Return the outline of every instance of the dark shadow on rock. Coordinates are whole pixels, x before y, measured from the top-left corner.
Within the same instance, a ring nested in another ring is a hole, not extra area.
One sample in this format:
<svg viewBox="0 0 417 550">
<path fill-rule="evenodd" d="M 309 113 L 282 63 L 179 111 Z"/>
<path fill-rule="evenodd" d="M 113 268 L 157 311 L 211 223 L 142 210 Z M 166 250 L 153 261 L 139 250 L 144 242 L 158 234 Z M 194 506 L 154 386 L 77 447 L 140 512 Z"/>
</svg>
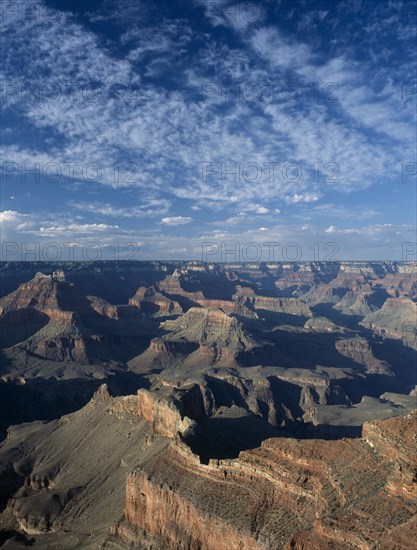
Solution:
<svg viewBox="0 0 417 550">
<path fill-rule="evenodd" d="M 0 471 L 0 513 L 6 508 L 8 500 L 13 496 L 18 489 L 24 485 L 25 480 L 24 476 L 18 474 L 15 470 L 12 464 L 6 464 L 8 465 L 3 465 Z"/>
<path fill-rule="evenodd" d="M 371 348 L 374 356 L 378 359 L 387 361 L 391 369 L 395 376 L 391 378 L 391 388 L 384 391 L 391 391 L 400 393 L 404 393 L 408 389 L 410 392 L 417 384 L 417 351 L 412 348 L 405 346 L 401 341 L 388 338 L 384 339 L 378 336 L 373 336 L 370 340 Z"/>
<path fill-rule="evenodd" d="M 82 294 L 87 295 L 101 296 L 112 304 L 125 304 L 135 293 L 139 287 L 152 285 L 172 274 L 176 266 L 173 262 L 153 262 L 120 260 L 122 261 L 93 261 L 77 262 L 63 261 L 51 262 L 47 261 L 25 262 L 0 262 L 1 297 L 17 289 L 19 285 L 33 279 L 36 273 L 40 272 L 49 275 L 58 270 L 65 270 L 66 281 L 76 284 Z M 127 254 L 132 251 L 126 251 Z"/>
<path fill-rule="evenodd" d="M 181 295 L 172 294 L 164 291 L 163 290 L 162 294 L 171 300 L 178 302 L 181 307 L 185 313 L 186 312 L 193 307 L 201 307 L 200 305 L 189 298 Z"/>
<path fill-rule="evenodd" d="M 0 382 L 0 419 L 1 441 L 6 435 L 7 428 L 11 425 L 37 421 L 50 421 L 80 409 L 89 402 L 94 394 L 101 385 L 106 383 L 112 396 L 132 395 L 136 393 L 139 388 L 149 388 L 149 380 L 133 372 L 117 371 L 111 376 L 101 380 L 81 379 L 59 380 L 53 378 L 28 380 L 24 385 L 16 384 L 12 382 Z"/>
<path fill-rule="evenodd" d="M 225 380 L 206 375 L 205 379 L 208 387 L 213 395 L 216 409 L 222 406 L 227 407 L 234 405 L 247 409 L 247 405 L 240 392 L 240 389 L 229 382 Z"/>
<path fill-rule="evenodd" d="M 240 451 L 259 447 L 264 439 L 274 437 L 278 437 L 281 433 L 279 429 L 272 426 L 258 416 L 251 415 L 232 418 L 212 417 L 197 425 L 196 429 L 185 435 L 184 440 L 190 447 L 194 453 L 200 456 L 200 462 L 207 464 L 210 459 L 216 459 L 237 458 Z"/>
<path fill-rule="evenodd" d="M 308 318 L 305 316 L 273 311 L 262 309 L 257 308 L 256 312 L 260 318 L 270 324 L 275 326 L 284 325 L 290 325 L 294 326 L 303 327 Z"/>
<path fill-rule="evenodd" d="M 8 541 L 12 540 L 21 547 L 21 546 L 28 547 L 32 547 L 35 541 L 34 538 L 29 539 L 24 535 L 15 530 L 0 530 L 0 548 Z M 10 546 L 9 544 L 9 548 L 13 548 Z"/>
<path fill-rule="evenodd" d="M 255 348 L 250 352 L 239 354 L 239 361 L 244 367 L 259 366 L 274 366 L 288 368 L 294 368 L 315 369 L 317 365 L 328 367 L 344 369 L 351 369 L 358 372 L 364 372 L 364 366 L 341 354 L 336 348 L 336 342 L 341 339 L 341 335 L 337 333 L 302 333 L 277 329 L 271 335 L 275 345 L 270 344 Z"/>
<path fill-rule="evenodd" d="M 29 338 L 47 325 L 49 321 L 49 317 L 44 313 L 34 309 L 26 308 L 24 309 L 13 310 L 4 314 L 0 321 L 0 348 L 3 349 L 12 346 Z"/>
<path fill-rule="evenodd" d="M 344 438 L 360 438 L 362 433 L 362 426 L 338 425 L 323 424 L 315 425 L 311 423 L 296 423 L 289 429 L 291 436 L 297 439 L 313 439 L 336 440 Z"/>
<path fill-rule="evenodd" d="M 333 440 L 344 438 L 360 438 L 362 431 L 362 426 L 314 425 L 310 423 L 295 422 L 290 423 L 284 428 L 279 428 L 271 425 L 266 421 L 258 416 L 252 415 L 246 415 L 235 418 L 218 416 L 205 419 L 183 435 L 183 440 L 200 459 L 201 463 L 208 464 L 210 459 L 228 459 L 237 458 L 242 451 L 260 447 L 263 441 L 270 438 L 320 439 Z"/>
<path fill-rule="evenodd" d="M 363 316 L 353 315 L 346 315 L 335 309 L 331 303 L 321 303 L 310 307 L 314 314 L 325 317 L 329 319 L 337 325 L 354 329 L 360 328 L 359 323 L 363 318 Z"/>
</svg>

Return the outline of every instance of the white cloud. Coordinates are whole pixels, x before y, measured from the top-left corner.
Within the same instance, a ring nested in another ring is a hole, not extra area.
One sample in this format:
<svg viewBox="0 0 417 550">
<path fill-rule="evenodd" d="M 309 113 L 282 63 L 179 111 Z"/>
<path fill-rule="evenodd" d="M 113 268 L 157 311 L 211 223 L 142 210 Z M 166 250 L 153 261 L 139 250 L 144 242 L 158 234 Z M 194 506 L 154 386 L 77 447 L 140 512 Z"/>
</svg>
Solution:
<svg viewBox="0 0 417 550">
<path fill-rule="evenodd" d="M 17 240 L 21 234 L 34 227 L 34 221 L 32 216 L 15 210 L 8 210 L 6 211 L 0 211 L 0 218 L 1 240 L 3 241 Z"/>
<path fill-rule="evenodd" d="M 352 117 L 358 124 L 372 129 L 378 134 L 384 133 L 404 144 L 404 142 L 410 150 L 415 142 L 415 105 L 413 110 L 412 102 L 404 102 L 401 88 L 405 81 L 390 89 L 386 86 L 381 92 L 374 91 L 370 84 L 369 70 L 365 64 L 349 58 L 347 54 L 329 59 L 324 62 L 307 44 L 285 37 L 276 28 L 264 27 L 257 30 L 250 38 L 250 42 L 255 51 L 272 66 L 284 70 L 289 69 L 307 81 L 306 86 L 316 83 L 315 100 L 323 105 L 331 103 L 340 105 L 348 116 Z M 295 86 L 296 90 L 300 91 L 300 87 Z"/>
<path fill-rule="evenodd" d="M 16 211 L 9 210 L 7 211 L 1 211 L 0 214 L 0 223 L 17 223 L 18 221 L 23 215 Z"/>
<path fill-rule="evenodd" d="M 269 213 L 270 210 L 268 208 L 261 206 L 260 206 L 256 208 L 255 212 L 258 214 L 265 214 Z"/>
<path fill-rule="evenodd" d="M 166 217 L 161 219 L 161 223 L 168 225 L 184 225 L 189 223 L 193 220 L 192 219 L 191 217 L 176 216 L 172 217 Z"/>
<path fill-rule="evenodd" d="M 91 235 L 95 235 L 110 231 L 119 230 L 119 225 L 110 225 L 101 223 L 99 224 L 95 223 L 93 224 L 74 224 L 55 226 L 41 227 L 33 233 L 39 236 L 50 237 L 52 238 L 63 237 L 78 235 L 82 236 Z"/>
<path fill-rule="evenodd" d="M 285 199 L 288 204 L 309 203 L 319 200 L 319 196 L 312 194 L 307 193 L 305 194 L 296 194 L 292 196 Z"/>
<path fill-rule="evenodd" d="M 58 221 L 60 216 L 54 221 L 45 220 L 39 213 L 30 214 L 13 211 L 1 212 L 2 232 L 5 232 L 3 250 L 3 259 L 18 260 L 29 251 L 37 250 L 38 259 L 45 259 L 41 253 L 50 242 L 62 247 L 64 252 L 63 259 L 67 259 L 69 243 L 79 251 L 93 243 L 99 243 L 104 258 L 112 259 L 116 250 L 120 250 L 120 258 L 132 251 L 132 246 L 128 243 L 134 243 L 136 247 L 135 259 L 154 259 L 156 249 L 159 257 L 175 259 L 177 254 L 186 259 L 201 259 L 205 242 L 221 244 L 226 243 L 228 249 L 233 249 L 234 243 L 258 243 L 264 254 L 263 259 L 268 259 L 269 248 L 264 243 L 280 243 L 274 250 L 274 260 L 283 262 L 285 247 L 288 243 L 296 243 L 301 256 L 300 260 L 313 260 L 313 251 L 318 249 L 314 243 L 319 243 L 320 259 L 325 260 L 329 253 L 339 250 L 334 259 L 402 259 L 403 242 L 415 242 L 415 229 L 413 225 L 387 223 L 354 227 L 331 226 L 326 229 L 315 224 L 305 225 L 280 224 L 266 228 L 257 226 L 243 232 L 233 226 L 222 223 L 222 229 L 217 229 L 204 235 L 197 232 L 191 236 L 171 236 L 152 231 L 127 231 L 116 225 L 75 223 L 67 220 Z M 28 223 L 30 228 L 21 231 L 16 229 L 16 223 Z M 96 249 L 93 245 L 89 258 Z M 330 241 L 335 244 L 325 247 Z M 26 257 L 33 260 L 33 254 Z"/>
<path fill-rule="evenodd" d="M 270 27 L 263 27 L 254 32 L 251 38 L 251 43 L 256 52 L 262 57 L 268 59 L 273 66 L 294 70 L 303 67 L 311 61 L 312 55 L 307 45 L 297 42 L 294 40 L 290 42 L 283 37 L 276 28 Z"/>
<path fill-rule="evenodd" d="M 316 195 L 333 187 L 345 190 L 368 187 L 379 177 L 393 175 L 406 152 L 403 148 L 387 148 L 372 142 L 356 129 L 330 118 L 324 105 L 312 105 L 308 116 L 304 108 L 292 109 L 290 105 L 276 105 L 265 102 L 235 102 L 220 112 L 210 103 L 183 93 L 143 84 L 142 77 L 129 60 L 113 57 L 102 47 L 94 34 L 75 23 L 71 17 L 64 14 L 51 24 L 15 21 L 6 22 L 14 38 L 10 50 L 24 51 L 27 56 L 34 49 L 24 44 L 38 43 L 40 51 L 48 51 L 49 65 L 55 69 L 44 81 L 46 87 L 71 83 L 71 93 L 65 86 L 57 104 L 46 100 L 21 107 L 31 124 L 62 136 L 63 146 L 49 147 L 49 153 L 13 146 L 5 147 L 2 154 L 6 160 L 30 165 L 38 161 L 42 167 L 53 162 L 63 165 L 78 162 L 74 180 L 88 187 L 89 181 L 83 176 L 84 168 L 93 161 L 100 167 L 101 175 L 97 182 L 117 188 L 131 187 L 195 201 L 215 210 L 234 203 L 277 199 L 283 196 Z M 285 38 L 275 29 L 264 27 L 244 36 L 256 53 L 275 67 L 296 71 L 306 79 L 313 78 L 316 67 L 323 79 L 336 74 L 345 83 L 359 66 L 340 56 L 320 65 L 307 45 Z M 268 79 L 272 73 L 256 65 L 253 51 L 227 48 L 209 43 L 192 69 L 199 78 L 208 67 L 221 77 Z M 251 162 L 262 166 L 278 158 L 284 162 L 295 162 L 304 173 L 299 180 L 278 177 L 271 181 L 265 169 L 260 181 L 255 184 L 245 174 L 244 168 Z M 170 48 L 150 34 L 140 38 L 140 28 L 125 32 L 125 42 L 152 52 L 156 46 L 162 58 L 169 53 Z M 37 55 L 30 66 L 24 68 L 28 78 L 36 80 L 45 69 L 43 58 Z M 242 170 L 237 182 L 233 177 L 222 178 L 219 172 L 222 164 L 238 163 Z M 96 80 L 102 92 L 97 102 L 86 100 L 84 86 Z M 217 177 L 203 180 L 200 167 L 203 162 L 212 164 L 218 171 Z M 6 78 L 15 80 L 15 53 L 6 59 Z M 172 39 L 183 23 L 166 25 L 166 35 Z M 134 217 L 134 208 L 121 208 L 118 213 L 121 217 Z M 317 178 L 312 178 L 308 171 L 318 162 Z M 101 215 L 116 216 L 117 208 L 111 207 Z M 363 99 L 363 93 L 350 98 L 357 106 Z M 255 116 L 253 106 L 262 108 L 263 112 Z M 338 168 L 333 176 L 332 168 L 326 169 L 330 162 Z M 405 133 L 405 128 L 398 126 L 397 136 Z M 130 168 L 121 158 L 133 159 Z M 46 31 L 40 36 L 39 25 Z M 237 131 L 239 125 L 248 131 Z"/>
</svg>

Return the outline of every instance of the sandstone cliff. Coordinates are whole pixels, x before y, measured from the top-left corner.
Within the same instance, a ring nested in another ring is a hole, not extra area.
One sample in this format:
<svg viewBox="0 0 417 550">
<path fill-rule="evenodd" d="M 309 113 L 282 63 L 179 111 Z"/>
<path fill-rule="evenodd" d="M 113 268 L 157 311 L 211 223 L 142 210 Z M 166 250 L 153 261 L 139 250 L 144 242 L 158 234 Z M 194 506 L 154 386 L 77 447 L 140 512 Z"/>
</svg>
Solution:
<svg viewBox="0 0 417 550">
<path fill-rule="evenodd" d="M 182 443 L 174 442 L 160 455 L 152 459 L 127 477 L 124 519 L 113 527 L 111 540 L 120 540 L 157 549 L 184 549 L 198 548 L 206 550 L 249 549 L 349 549 L 360 548 L 370 550 L 376 548 L 407 550 L 412 547 L 417 525 L 416 474 L 415 467 L 417 411 L 407 416 L 364 425 L 364 439 L 332 441 L 300 441 L 292 439 L 268 439 L 258 449 L 242 452 L 237 460 L 211 460 L 208 465 L 201 464 Z"/>
</svg>

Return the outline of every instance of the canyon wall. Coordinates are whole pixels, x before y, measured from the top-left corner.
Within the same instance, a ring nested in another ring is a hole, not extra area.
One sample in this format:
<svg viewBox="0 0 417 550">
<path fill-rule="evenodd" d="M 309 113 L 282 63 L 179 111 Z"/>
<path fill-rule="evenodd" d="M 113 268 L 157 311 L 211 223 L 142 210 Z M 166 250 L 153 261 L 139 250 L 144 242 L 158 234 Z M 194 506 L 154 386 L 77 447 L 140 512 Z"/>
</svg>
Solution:
<svg viewBox="0 0 417 550">
<path fill-rule="evenodd" d="M 264 441 L 259 448 L 242 452 L 236 460 L 212 460 L 204 466 L 183 442 L 173 441 L 163 452 L 127 476 L 124 518 L 114 526 L 110 537 L 128 543 L 143 544 L 143 548 L 221 550 L 244 548 L 269 550 L 288 549 L 348 549 L 359 548 L 369 550 L 376 548 L 407 550 L 413 546 L 417 527 L 416 473 L 415 468 L 417 410 L 407 416 L 365 424 L 363 439 L 330 441 L 318 440 L 300 441 L 295 439 L 275 438 Z"/>
</svg>

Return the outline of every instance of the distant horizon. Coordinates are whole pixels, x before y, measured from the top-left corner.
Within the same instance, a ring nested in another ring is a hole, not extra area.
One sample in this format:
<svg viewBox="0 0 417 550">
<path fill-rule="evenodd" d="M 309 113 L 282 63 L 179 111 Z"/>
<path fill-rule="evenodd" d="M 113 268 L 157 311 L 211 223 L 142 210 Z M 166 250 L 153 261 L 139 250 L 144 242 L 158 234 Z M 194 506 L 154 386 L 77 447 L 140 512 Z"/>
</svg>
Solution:
<svg viewBox="0 0 417 550">
<path fill-rule="evenodd" d="M 0 259 L 0 264 L 12 264 L 16 263 L 21 264 L 48 264 L 52 265 L 71 264 L 88 264 L 113 263 L 117 264 L 154 263 L 154 262 L 171 264 L 180 263 L 187 264 L 192 263 L 210 265 L 225 265 L 272 264 L 296 264 L 325 263 L 329 264 L 348 263 L 388 263 L 417 264 L 417 260 L 406 260 L 384 259 L 371 260 L 367 259 L 346 260 L 342 259 L 330 260 L 280 260 L 232 261 L 207 261 L 191 259 L 190 260 L 178 259 L 170 259 L 116 260 L 112 259 L 90 260 L 4 260 Z"/>
</svg>

